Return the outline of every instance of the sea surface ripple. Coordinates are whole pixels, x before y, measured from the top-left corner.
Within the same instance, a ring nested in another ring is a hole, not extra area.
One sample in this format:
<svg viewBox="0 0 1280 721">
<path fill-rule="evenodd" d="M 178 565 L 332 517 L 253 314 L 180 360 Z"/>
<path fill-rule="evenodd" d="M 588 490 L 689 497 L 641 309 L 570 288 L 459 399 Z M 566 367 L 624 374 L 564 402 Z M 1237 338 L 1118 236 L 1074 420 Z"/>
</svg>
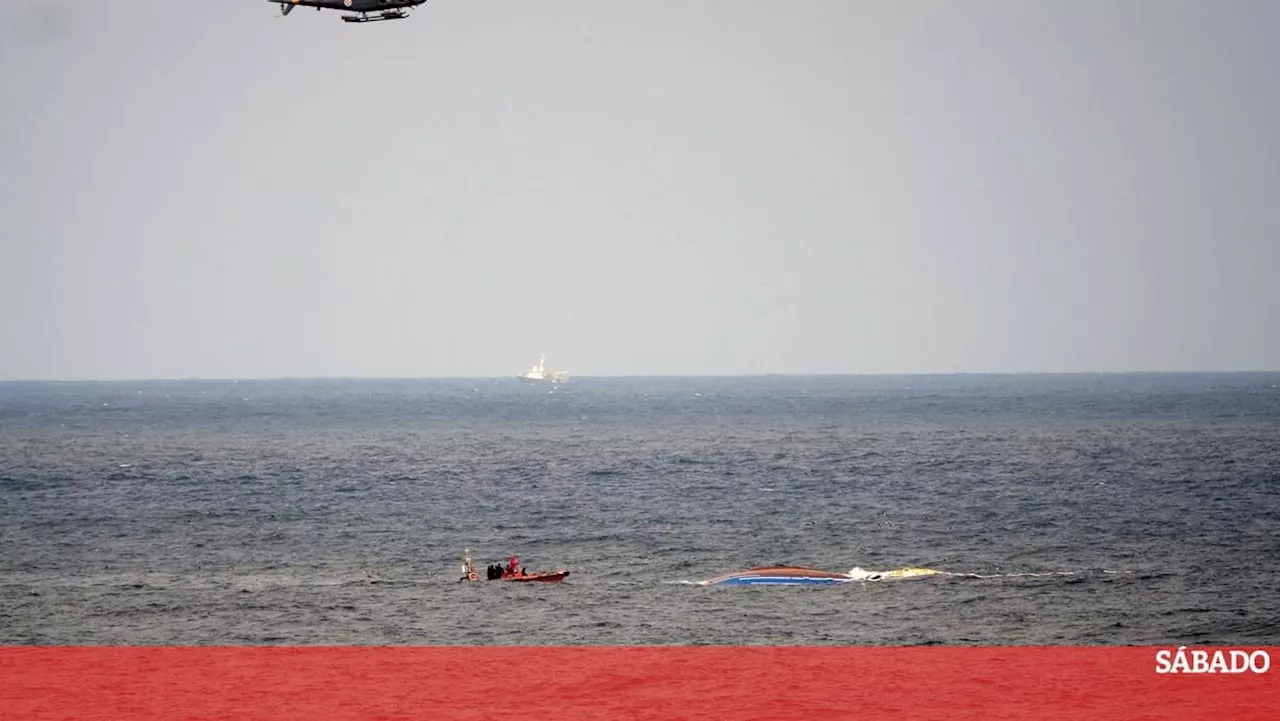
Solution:
<svg viewBox="0 0 1280 721">
<path fill-rule="evenodd" d="M 555 390 L 511 380 L 329 380 L 0 383 L 0 644 L 774 644 L 1280 644 L 1280 374 L 1176 374 L 579 379 Z M 927 566 L 962 575 L 823 587 L 708 587 L 679 583 L 775 562 L 838 570 Z M 517 553 L 529 570 L 568 567 L 565 584 L 458 583 L 463 547 L 471 547 L 480 566 Z"/>
</svg>

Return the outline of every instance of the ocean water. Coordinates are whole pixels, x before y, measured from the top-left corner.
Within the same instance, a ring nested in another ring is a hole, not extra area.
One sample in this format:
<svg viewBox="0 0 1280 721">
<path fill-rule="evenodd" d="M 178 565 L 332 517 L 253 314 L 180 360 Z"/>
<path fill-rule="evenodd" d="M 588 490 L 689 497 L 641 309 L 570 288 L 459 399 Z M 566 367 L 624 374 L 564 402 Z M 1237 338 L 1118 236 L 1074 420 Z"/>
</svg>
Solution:
<svg viewBox="0 0 1280 721">
<path fill-rule="evenodd" d="M 1280 374 L 1121 374 L 1117 375 L 579 379 L 555 390 L 510 379 L 197 381 L 0 384 L 0 644 L 640 644 L 902 645 L 923 644 L 1280 644 Z M 836 570 L 927 566 L 958 575 L 821 587 L 706 587 L 687 583 L 773 562 Z M 458 583 L 463 548 L 482 566 L 517 553 L 528 570 L 570 569 L 565 584 Z"/>
</svg>

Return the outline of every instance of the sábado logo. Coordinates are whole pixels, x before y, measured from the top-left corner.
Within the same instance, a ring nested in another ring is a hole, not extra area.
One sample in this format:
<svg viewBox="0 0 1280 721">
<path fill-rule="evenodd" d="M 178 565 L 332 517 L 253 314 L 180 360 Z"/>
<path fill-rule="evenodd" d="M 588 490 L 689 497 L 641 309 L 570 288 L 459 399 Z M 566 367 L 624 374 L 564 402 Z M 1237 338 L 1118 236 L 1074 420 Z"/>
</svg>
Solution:
<svg viewBox="0 0 1280 721">
<path fill-rule="evenodd" d="M 1156 652 L 1156 674 L 1177 673 L 1266 673 L 1270 667 L 1270 657 L 1266 651 L 1260 650 L 1249 652 L 1241 650 L 1216 651 L 1196 650 L 1188 651 L 1186 646 L 1179 646 L 1175 652 L 1165 649 Z"/>
</svg>

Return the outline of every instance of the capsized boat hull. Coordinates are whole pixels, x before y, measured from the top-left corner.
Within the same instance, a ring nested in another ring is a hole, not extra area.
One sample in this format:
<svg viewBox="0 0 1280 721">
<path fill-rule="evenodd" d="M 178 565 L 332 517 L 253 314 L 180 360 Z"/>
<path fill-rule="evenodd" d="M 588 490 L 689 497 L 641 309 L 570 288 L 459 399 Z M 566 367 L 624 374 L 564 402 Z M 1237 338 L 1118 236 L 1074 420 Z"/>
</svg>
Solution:
<svg viewBox="0 0 1280 721">
<path fill-rule="evenodd" d="M 911 567 L 887 571 L 867 571 L 857 567 L 847 573 L 841 573 L 803 567 L 779 566 L 757 567 L 746 571 L 725 574 L 700 583 L 704 585 L 722 585 L 731 586 L 754 585 L 825 585 L 858 581 L 874 581 L 915 578 L 937 575 L 945 575 L 943 571 L 935 569 Z"/>
<path fill-rule="evenodd" d="M 869 580 L 874 581 L 896 579 L 916 578 L 937 575 L 944 575 L 944 572 L 936 569 L 913 567 L 907 567 L 894 570 L 878 572 L 871 572 L 855 569 L 849 573 L 851 580 Z"/>
<path fill-rule="evenodd" d="M 750 585 L 823 585 L 848 582 L 853 579 L 845 574 L 801 567 L 771 566 L 755 568 L 745 571 L 727 574 L 706 581 L 704 585 L 723 585 L 727 586 Z"/>
</svg>

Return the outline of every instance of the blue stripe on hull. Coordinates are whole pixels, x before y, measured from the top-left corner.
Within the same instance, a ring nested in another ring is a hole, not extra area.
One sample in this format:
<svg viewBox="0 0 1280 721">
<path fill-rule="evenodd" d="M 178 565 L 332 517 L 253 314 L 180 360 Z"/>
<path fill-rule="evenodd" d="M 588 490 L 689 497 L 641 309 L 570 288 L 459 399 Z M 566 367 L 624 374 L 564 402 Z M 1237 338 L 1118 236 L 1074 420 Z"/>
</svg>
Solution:
<svg viewBox="0 0 1280 721">
<path fill-rule="evenodd" d="M 738 576 L 714 582 L 710 585 L 820 585 L 847 582 L 848 578 L 826 577 L 791 576 Z"/>
</svg>

